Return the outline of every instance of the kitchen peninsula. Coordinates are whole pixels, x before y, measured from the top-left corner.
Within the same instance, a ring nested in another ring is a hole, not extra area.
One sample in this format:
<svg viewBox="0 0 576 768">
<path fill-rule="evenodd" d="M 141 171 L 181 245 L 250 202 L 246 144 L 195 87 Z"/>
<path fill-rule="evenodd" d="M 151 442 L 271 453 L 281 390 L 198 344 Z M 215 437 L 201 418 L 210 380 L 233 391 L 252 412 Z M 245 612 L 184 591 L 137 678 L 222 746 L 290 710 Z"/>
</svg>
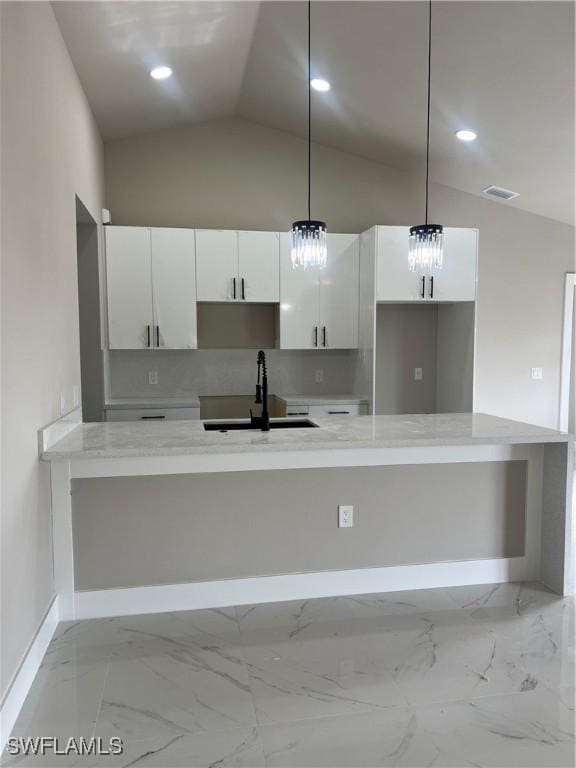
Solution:
<svg viewBox="0 0 576 768">
<path fill-rule="evenodd" d="M 45 434 L 41 459 L 51 463 L 56 584 L 63 618 L 80 618 L 240 604 L 279 599 L 464 584 L 539 579 L 561 595 L 572 592 L 570 487 L 573 469 L 573 442 L 568 434 L 483 414 L 404 415 L 315 418 L 316 429 L 206 431 L 201 421 L 68 424 L 68 434 L 54 442 Z M 351 531 L 337 528 L 338 505 L 353 505 L 357 519 Z"/>
</svg>

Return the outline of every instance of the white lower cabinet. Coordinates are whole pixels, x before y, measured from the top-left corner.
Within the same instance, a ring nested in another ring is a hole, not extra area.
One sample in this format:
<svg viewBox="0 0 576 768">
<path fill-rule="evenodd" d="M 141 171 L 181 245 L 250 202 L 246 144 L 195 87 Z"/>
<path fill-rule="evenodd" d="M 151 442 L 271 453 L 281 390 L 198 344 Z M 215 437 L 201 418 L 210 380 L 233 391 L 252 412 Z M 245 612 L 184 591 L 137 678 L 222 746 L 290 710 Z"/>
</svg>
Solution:
<svg viewBox="0 0 576 768">
<path fill-rule="evenodd" d="M 106 421 L 151 421 L 174 420 L 200 420 L 200 408 L 194 407 L 175 408 L 171 407 L 169 408 L 118 408 L 106 410 Z"/>
<path fill-rule="evenodd" d="M 475 301 L 476 295 L 478 240 L 478 229 L 444 227 L 444 252 L 442 269 L 431 272 L 410 271 L 408 259 L 409 237 L 409 226 L 376 226 L 375 233 L 377 266 L 376 271 L 376 289 L 377 301 L 386 302 L 448 302 Z"/>
<path fill-rule="evenodd" d="M 316 348 L 349 349 L 358 348 L 359 236 L 354 234 L 328 234 L 328 249 L 327 266 L 324 270 L 310 269 L 293 269 L 291 259 L 292 237 L 290 233 L 283 233 L 280 237 L 280 349 L 312 349 Z"/>
<path fill-rule="evenodd" d="M 110 349 L 197 349 L 195 261 L 195 245 L 194 230 L 107 226 L 105 230 L 108 322 L 108 345 Z"/>
</svg>

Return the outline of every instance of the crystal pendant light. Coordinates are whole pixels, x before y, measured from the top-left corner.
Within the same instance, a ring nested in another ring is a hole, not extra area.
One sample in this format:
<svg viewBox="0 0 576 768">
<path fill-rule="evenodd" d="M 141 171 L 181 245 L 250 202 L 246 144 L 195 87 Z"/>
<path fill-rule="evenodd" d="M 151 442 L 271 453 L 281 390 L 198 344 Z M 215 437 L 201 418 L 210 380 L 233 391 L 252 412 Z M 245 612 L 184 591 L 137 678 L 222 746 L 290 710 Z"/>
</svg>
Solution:
<svg viewBox="0 0 576 768">
<path fill-rule="evenodd" d="M 429 0 L 428 31 L 428 71 L 427 94 L 427 129 L 426 152 L 426 178 L 425 201 L 425 224 L 414 226 L 410 228 L 408 257 L 409 261 L 409 267 L 411 271 L 422 270 L 429 271 L 443 268 L 443 225 L 428 223 L 429 193 L 430 115 L 431 73 L 432 8 L 432 0 Z"/>
<path fill-rule="evenodd" d="M 308 94 L 308 219 L 294 222 L 292 226 L 292 248 L 291 255 L 293 268 L 298 269 L 317 268 L 321 269 L 326 267 L 327 259 L 327 228 L 325 222 L 311 219 L 311 0 L 308 0 L 308 76 L 307 80 Z"/>
</svg>

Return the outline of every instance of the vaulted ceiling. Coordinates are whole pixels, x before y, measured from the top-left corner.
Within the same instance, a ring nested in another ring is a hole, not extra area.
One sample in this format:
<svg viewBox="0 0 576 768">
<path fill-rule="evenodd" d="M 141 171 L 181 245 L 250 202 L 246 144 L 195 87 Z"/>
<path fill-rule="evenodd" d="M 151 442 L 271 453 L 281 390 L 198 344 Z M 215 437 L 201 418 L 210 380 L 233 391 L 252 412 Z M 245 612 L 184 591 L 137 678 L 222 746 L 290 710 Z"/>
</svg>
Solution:
<svg viewBox="0 0 576 768">
<path fill-rule="evenodd" d="M 306 131 L 306 4 L 302 2 L 266 2 L 202 0 L 198 2 L 120 2 L 58 2 L 52 3 L 63 35 L 101 131 L 106 140 L 180 124 L 237 116 L 302 136 Z M 478 195 L 491 183 L 520 192 L 511 205 L 572 224 L 574 217 L 574 5 L 570 2 L 435 0 L 433 4 L 432 104 L 432 180 Z M 312 57 L 314 73 L 329 80 L 333 87 L 327 94 L 313 93 L 313 133 L 315 141 L 410 172 L 422 167 L 425 140 L 427 4 L 417 0 L 389 1 L 326 0 L 312 5 Z M 147 72 L 158 63 L 171 65 L 175 76 L 163 82 L 152 81 Z M 461 127 L 472 127 L 480 137 L 472 144 L 460 144 L 453 135 Z"/>
</svg>

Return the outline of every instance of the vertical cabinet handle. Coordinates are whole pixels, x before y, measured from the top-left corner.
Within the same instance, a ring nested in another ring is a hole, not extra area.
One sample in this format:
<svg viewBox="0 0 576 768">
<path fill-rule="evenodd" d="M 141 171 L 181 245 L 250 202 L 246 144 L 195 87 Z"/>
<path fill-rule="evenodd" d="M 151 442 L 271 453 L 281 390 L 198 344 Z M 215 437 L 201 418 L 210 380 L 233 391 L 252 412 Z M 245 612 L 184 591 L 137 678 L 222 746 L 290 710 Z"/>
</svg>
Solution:
<svg viewBox="0 0 576 768">
<path fill-rule="evenodd" d="M 159 347 L 160 347 L 160 338 L 159 325 L 157 325 L 156 328 L 156 346 Z"/>
<path fill-rule="evenodd" d="M 245 288 L 245 280 L 243 276 L 241 279 L 241 286 L 242 300 L 244 300 L 246 299 Z"/>
<path fill-rule="evenodd" d="M 318 328 L 316 325 L 314 328 L 314 347 L 318 347 Z"/>
<path fill-rule="evenodd" d="M 426 280 L 425 276 L 422 276 L 421 281 L 421 298 L 424 299 L 425 297 L 425 280 Z"/>
<path fill-rule="evenodd" d="M 327 346 L 326 327 L 327 326 L 323 326 L 322 333 L 323 331 L 323 347 L 325 347 Z"/>
<path fill-rule="evenodd" d="M 151 336 L 150 325 L 147 325 L 147 347 L 150 348 L 151 338 Z"/>
<path fill-rule="evenodd" d="M 434 294 L 434 276 L 431 276 L 430 279 L 430 292 L 429 294 L 430 298 L 433 298 Z"/>
<path fill-rule="evenodd" d="M 236 297 L 236 277 L 234 277 L 232 278 L 233 288 L 233 298 L 235 301 Z"/>
</svg>

